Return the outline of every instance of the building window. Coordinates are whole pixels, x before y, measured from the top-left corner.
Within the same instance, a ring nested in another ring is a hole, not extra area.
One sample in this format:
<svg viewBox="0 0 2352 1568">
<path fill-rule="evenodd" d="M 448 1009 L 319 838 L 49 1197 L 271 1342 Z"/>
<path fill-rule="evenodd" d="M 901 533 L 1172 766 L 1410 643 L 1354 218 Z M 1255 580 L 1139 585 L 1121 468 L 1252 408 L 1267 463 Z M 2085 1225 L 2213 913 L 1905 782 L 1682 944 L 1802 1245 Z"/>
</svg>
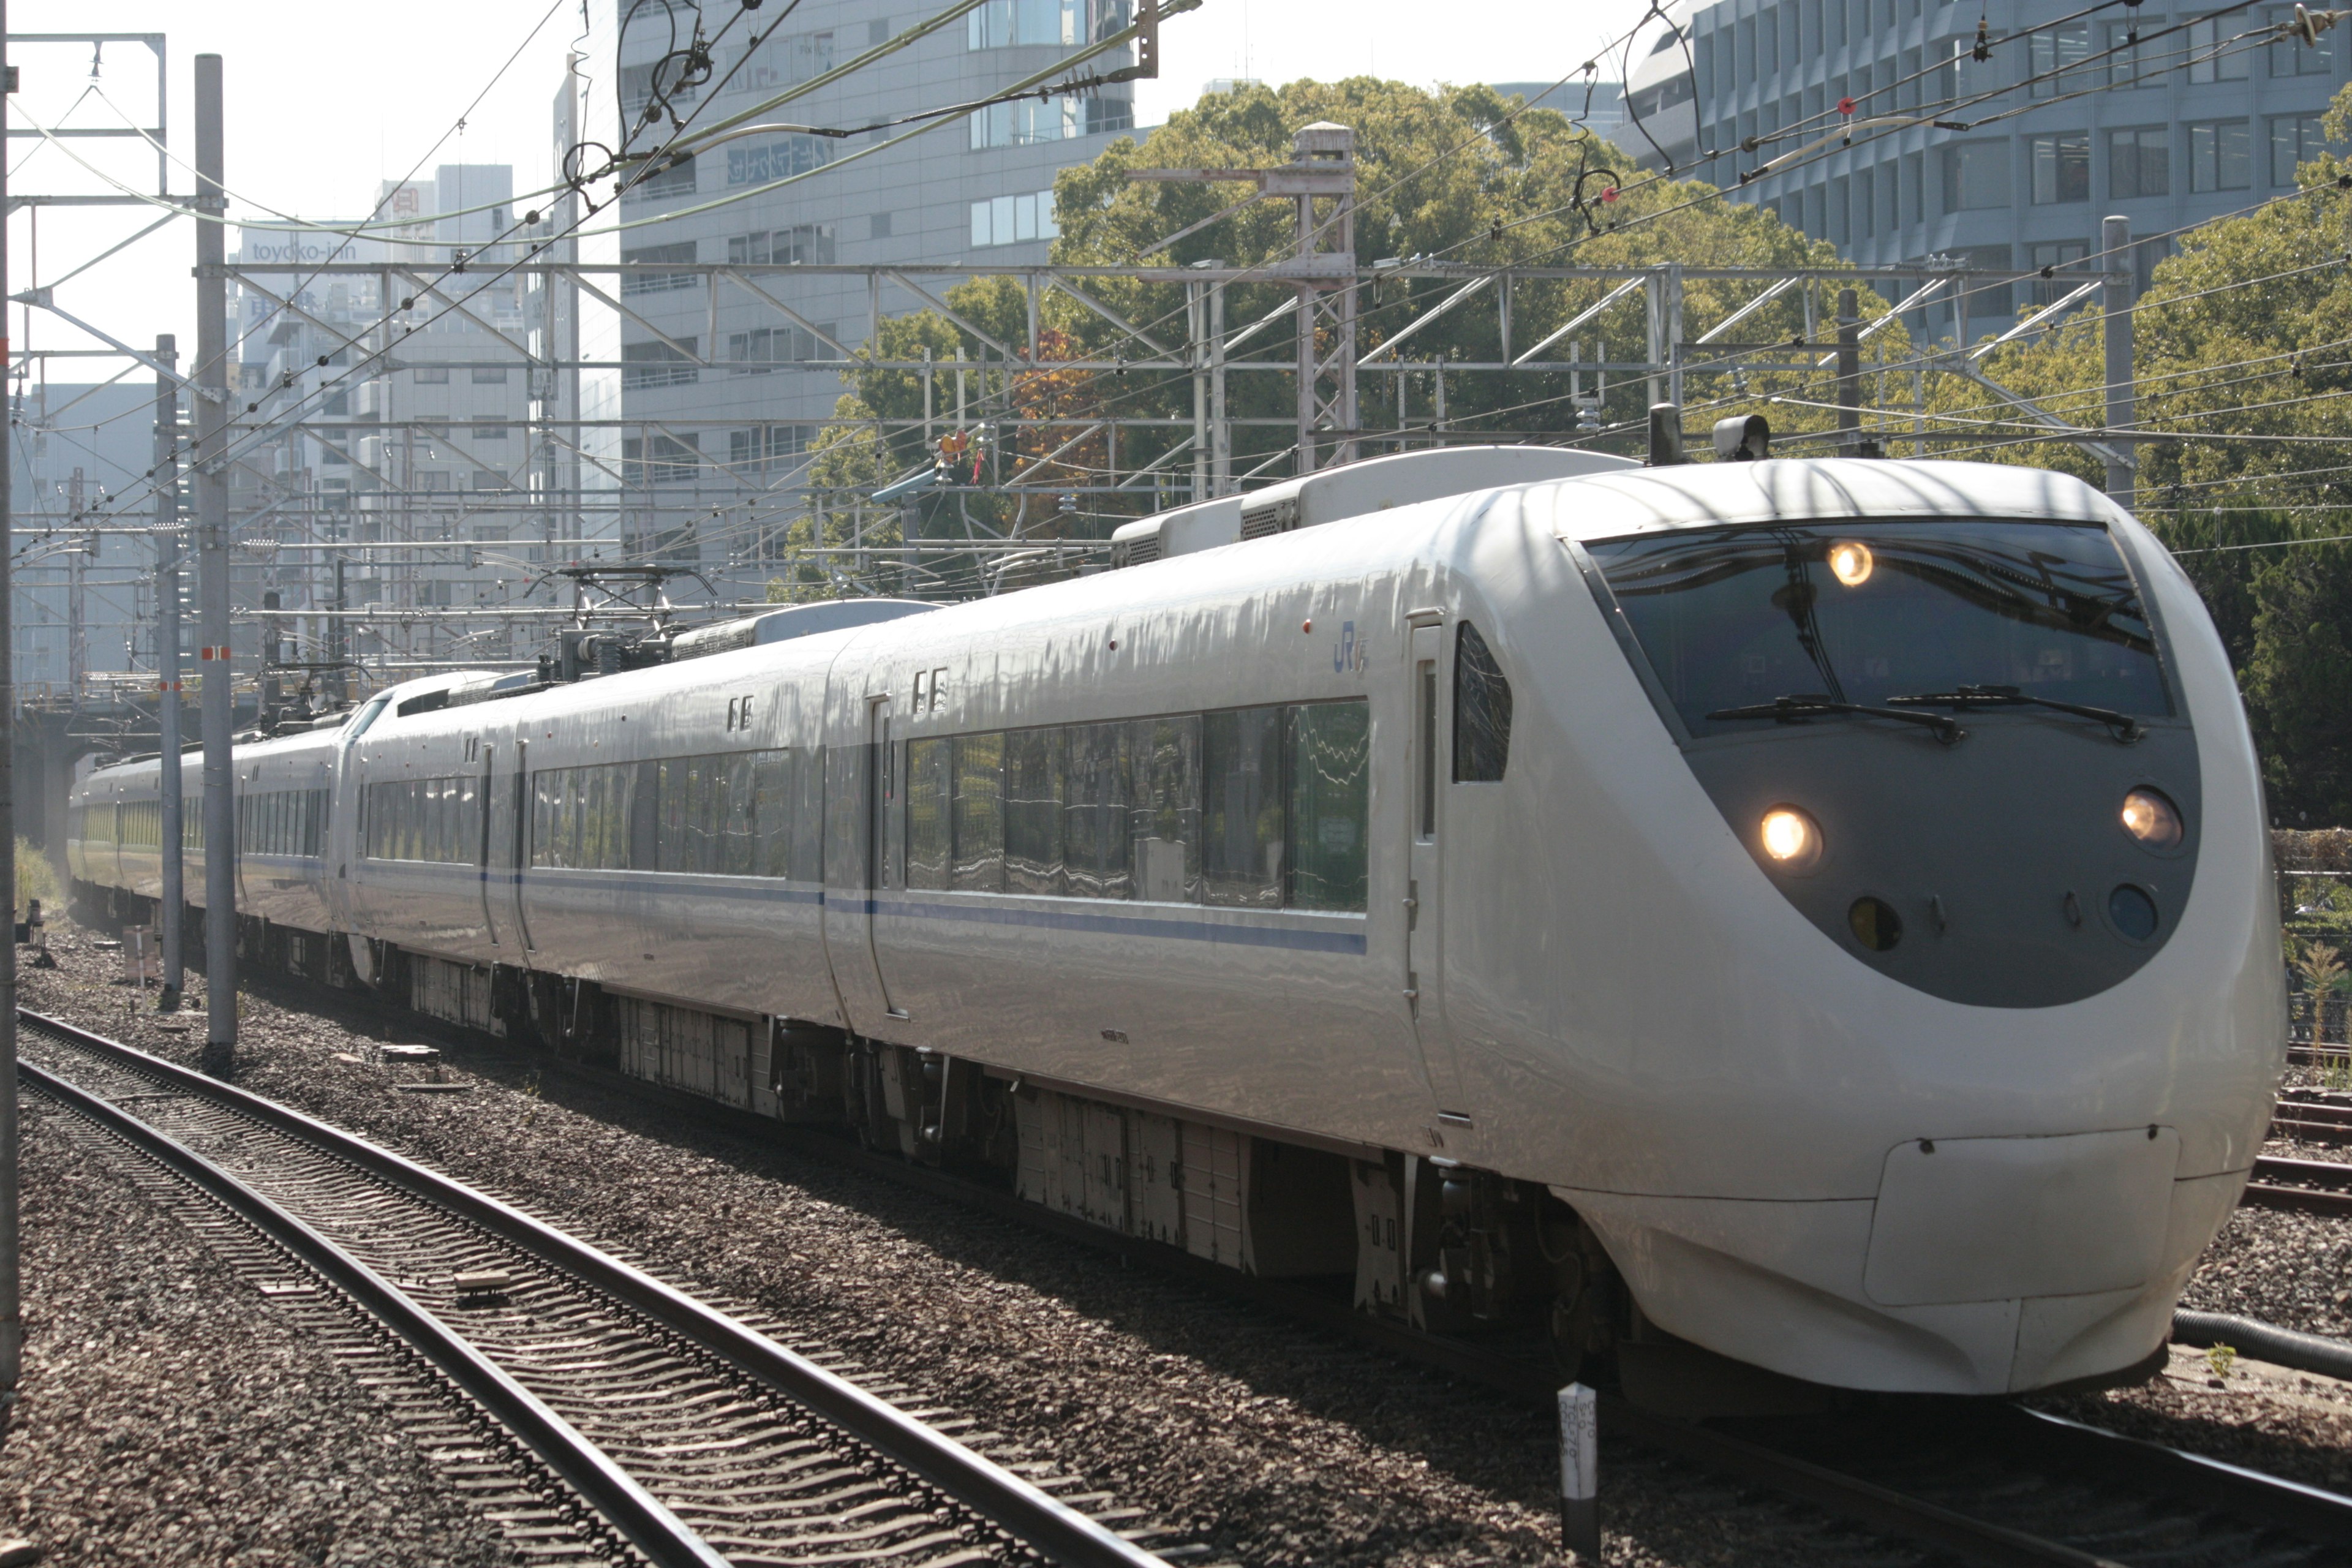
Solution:
<svg viewBox="0 0 2352 1568">
<path fill-rule="evenodd" d="M 730 466 L 738 469 L 763 467 L 770 463 L 787 462 L 805 455 L 814 446 L 815 426 L 778 424 L 730 431 Z"/>
<path fill-rule="evenodd" d="M 1947 212 L 2006 208 L 2012 203 L 2008 166 L 2008 142 L 1985 141 L 1948 144 L 1943 150 L 1943 209 Z"/>
<path fill-rule="evenodd" d="M 696 288 L 703 281 L 700 274 L 689 272 L 624 273 L 619 289 L 625 296 Z M 688 241 L 623 250 L 621 260 L 625 264 L 659 263 L 694 263 L 697 259 L 695 241 Z"/>
<path fill-rule="evenodd" d="M 472 368 L 470 374 L 472 384 L 505 384 L 509 377 L 508 368 L 501 366 L 478 366 Z"/>
<path fill-rule="evenodd" d="M 2245 79 L 2249 77 L 2250 47 L 2247 44 L 2230 42 L 2236 34 L 2244 30 L 2245 16 L 2239 13 L 2226 17 L 2198 21 L 2189 26 L 2188 79 L 2192 85 Z"/>
<path fill-rule="evenodd" d="M 2116 87 L 2155 85 L 2161 76 L 2169 40 L 2138 42 L 2165 26 L 2161 17 L 2141 16 L 2132 20 L 2105 24 L 2108 85 Z"/>
<path fill-rule="evenodd" d="M 506 424 L 491 423 L 478 423 L 472 426 L 471 435 L 476 441 L 495 441 L 503 442 L 509 438 L 509 427 Z"/>
<path fill-rule="evenodd" d="M 796 326 L 782 326 L 729 334 L 727 357 L 730 374 L 762 374 L 780 364 L 803 363 L 820 359 L 820 341 L 814 334 Z M 838 335 L 829 322 L 824 326 L 827 336 Z"/>
<path fill-rule="evenodd" d="M 987 0 L 967 16 L 967 49 L 971 50 L 1024 46 L 1071 46 L 1090 40 L 1084 37 L 1086 17 L 1083 0 Z M 1109 30 L 1115 31 L 1127 25 L 1123 19 Z"/>
<path fill-rule="evenodd" d="M 2271 168 L 2270 184 L 2274 187 L 2292 190 L 2296 184 L 2296 169 L 2316 158 L 2323 150 L 2324 138 L 2319 116 L 2286 116 L 2273 118 L 2269 122 Z"/>
<path fill-rule="evenodd" d="M 2189 186 L 2193 194 L 2250 189 L 2249 124 L 2245 119 L 2192 123 L 2188 127 Z"/>
<path fill-rule="evenodd" d="M 2114 131 L 2109 133 L 2109 198 L 2116 200 L 2168 195 L 2170 190 L 2169 171 L 2169 132 L 2164 126 Z"/>
<path fill-rule="evenodd" d="M 450 379 L 448 368 L 445 365 L 414 367 L 412 371 L 413 379 L 415 384 L 447 384 Z"/>
<path fill-rule="evenodd" d="M 2273 78 L 2333 75 L 2332 35 L 2320 33 L 2315 46 L 2305 42 L 2298 35 L 2279 36 L 2269 47 L 2269 73 Z M 2272 8 L 2263 19 L 2272 25 L 2293 24 L 2296 14 L 2294 8 Z"/>
<path fill-rule="evenodd" d="M 1054 217 L 1054 193 L 1050 190 L 1014 196 L 1003 196 L 971 204 L 971 244 L 975 248 L 1056 238 L 1060 232 Z"/>
<path fill-rule="evenodd" d="M 971 114 L 970 146 L 973 149 L 1043 144 L 1099 132 L 1133 129 L 1131 100 L 1088 95 L 993 104 Z"/>
<path fill-rule="evenodd" d="M 2090 73 L 2082 65 L 2090 54 L 2090 24 L 2086 21 L 2075 21 L 2030 34 L 2028 64 L 2031 97 L 2045 100 L 2091 85 L 2080 79 Z"/>
<path fill-rule="evenodd" d="M 510 487 L 503 475 L 478 470 L 472 477 L 471 487 L 475 491 L 486 491 L 504 489 Z"/>
<path fill-rule="evenodd" d="M 727 257 L 730 265 L 832 265 L 836 258 L 835 226 L 828 224 L 809 224 L 729 237 Z"/>
<path fill-rule="evenodd" d="M 2090 197 L 2090 139 L 2086 131 L 2038 135 L 2031 138 L 2032 180 L 2031 201 L 2037 205 L 2084 202 Z"/>
<path fill-rule="evenodd" d="M 762 142 L 730 144 L 727 150 L 727 183 L 730 187 L 769 183 L 809 172 L 829 162 L 830 153 L 825 139 L 795 133 Z"/>
<path fill-rule="evenodd" d="M 698 378 L 694 362 L 697 339 L 688 337 L 677 340 L 685 353 L 658 341 L 624 344 L 623 388 L 626 389 L 694 384 Z"/>
<path fill-rule="evenodd" d="M 2027 247 L 2030 266 L 2038 272 L 2043 269 L 2062 270 L 2074 267 L 2088 255 L 2088 245 L 2078 241 L 2055 241 L 2032 244 Z M 2036 305 L 2046 306 L 2053 303 L 2084 281 L 2082 277 L 2061 277 L 2036 280 L 2032 288 L 2032 300 Z"/>
<path fill-rule="evenodd" d="M 869 215 L 869 239 L 879 239 L 892 237 L 894 214 L 885 211 Z"/>
<path fill-rule="evenodd" d="M 340 387 L 326 394 L 320 411 L 323 416 L 348 416 L 350 413 L 350 396 L 348 387 Z M 2273 122 L 2273 141 L 2276 141 L 2277 122 Z"/>
<path fill-rule="evenodd" d="M 448 471 L 436 469 L 420 472 L 415 475 L 412 488 L 429 492 L 445 492 L 452 489 L 452 476 Z"/>
<path fill-rule="evenodd" d="M 653 79 L 658 62 L 621 67 L 618 76 L 624 123 L 637 122 L 653 101 Z M 685 69 L 681 60 L 671 59 L 662 76 L 665 100 L 675 108 L 694 102 L 697 89 L 692 85 L 678 85 Z"/>
<path fill-rule="evenodd" d="M 834 68 L 835 57 L 834 31 L 828 29 L 769 39 L 750 49 L 728 80 L 727 90 L 744 90 L 791 85 L 810 79 Z"/>
<path fill-rule="evenodd" d="M 632 485 L 692 480 L 699 465 L 698 435 L 682 438 L 662 434 L 648 438 L 626 437 L 623 443 L 623 482 Z"/>
<path fill-rule="evenodd" d="M 696 165 L 694 158 L 690 156 L 681 162 L 668 166 L 629 187 L 625 194 L 634 198 L 653 198 L 693 194 L 697 189 Z M 734 150 L 730 148 L 730 163 Z"/>
</svg>

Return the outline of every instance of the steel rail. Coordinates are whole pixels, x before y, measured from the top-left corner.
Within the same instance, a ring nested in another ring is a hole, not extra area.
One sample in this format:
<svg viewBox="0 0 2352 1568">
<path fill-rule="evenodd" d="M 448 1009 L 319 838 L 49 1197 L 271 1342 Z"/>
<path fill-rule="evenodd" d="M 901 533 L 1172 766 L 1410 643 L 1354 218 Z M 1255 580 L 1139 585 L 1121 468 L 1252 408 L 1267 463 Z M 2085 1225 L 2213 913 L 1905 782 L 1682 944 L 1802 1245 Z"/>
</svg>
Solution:
<svg viewBox="0 0 2352 1568">
<path fill-rule="evenodd" d="M 2352 1163 L 2262 1156 L 2254 1160 L 2251 1176 L 2241 1200 L 2245 1205 L 2332 1215 L 2352 1215 Z"/>
<path fill-rule="evenodd" d="M 1548 1369 L 1486 1347 L 1412 1331 L 1280 1281 L 1244 1275 L 1161 1244 L 1110 1230 L 897 1158 L 793 1131 L 687 1093 L 573 1062 L 549 1061 L 543 1070 L 608 1088 L 619 1086 L 659 1103 L 747 1130 L 781 1131 L 804 1153 L 1158 1269 L 1223 1295 L 1253 1300 L 1342 1337 L 1549 1409 L 1555 1396 Z M 1640 1409 L 1612 1394 L 1602 1399 L 1601 1426 L 1652 1448 L 1792 1495 L 1871 1529 L 1934 1545 L 1977 1564 L 2120 1568 L 2109 1559 L 1926 1500 L 1720 1428 Z M 2282 1520 L 2324 1542 L 2352 1542 L 2352 1499 L 2020 1407 L 2007 1413 L 2000 1425 L 2012 1443 L 2146 1493 L 2148 1476 L 2239 1518 Z M 410 1014 L 410 1026 L 459 1052 L 481 1043 L 462 1026 Z M 349 997 L 298 981 L 305 1007 L 331 1017 L 343 1014 Z"/>
<path fill-rule="evenodd" d="M 190 1182 L 334 1284 L 473 1398 L 589 1501 L 619 1533 L 661 1568 L 727 1568 L 726 1560 L 578 1430 L 451 1329 L 354 1256 L 213 1162 L 98 1095 L 20 1058 L 16 1068 L 23 1082 L 107 1129 Z"/>
<path fill-rule="evenodd" d="M 1041 1553 L 1071 1568 L 1165 1568 L 1165 1562 L 1034 1485 L 785 1347 L 640 1270 L 511 1206 L 367 1141 L 282 1105 L 48 1016 L 20 1008 L 18 1017 L 26 1025 L 259 1121 L 275 1130 L 315 1145 L 415 1195 L 443 1206 L 545 1262 L 609 1293 L 857 1438 Z"/>
</svg>

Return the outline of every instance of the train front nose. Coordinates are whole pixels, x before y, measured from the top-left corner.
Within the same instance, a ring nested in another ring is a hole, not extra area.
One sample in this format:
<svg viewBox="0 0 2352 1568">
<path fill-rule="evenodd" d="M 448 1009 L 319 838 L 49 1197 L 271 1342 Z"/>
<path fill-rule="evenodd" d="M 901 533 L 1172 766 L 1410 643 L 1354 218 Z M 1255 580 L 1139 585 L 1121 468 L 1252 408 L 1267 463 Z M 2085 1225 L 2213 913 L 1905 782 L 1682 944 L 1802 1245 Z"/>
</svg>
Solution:
<svg viewBox="0 0 2352 1568">
<path fill-rule="evenodd" d="M 2202 805 L 2196 736 L 2168 676 L 2138 584 L 2103 525 L 1937 519 L 1899 522 L 1844 521 L 1648 534 L 1588 547 L 1637 642 L 1648 680 L 1695 775 L 1781 895 L 1853 958 L 1937 998 L 1990 1007 L 2050 1007 L 2095 994 L 2126 978 L 2163 947 L 2191 890 Z"/>
<path fill-rule="evenodd" d="M 1778 955 L 1715 1010 L 1753 1042 L 1739 1064 L 1754 1113 L 1804 1131 L 1758 1134 L 1747 1167 L 1715 1189 L 1773 1195 L 1769 1202 L 1561 1193 L 1601 1231 L 1654 1320 L 1726 1353 L 1846 1386 L 1994 1394 L 2115 1372 L 2160 1344 L 2179 1288 L 2242 1186 L 2251 1036 L 2232 998 L 2256 942 L 2134 983 L 2171 945 L 2187 912 L 2208 825 L 2208 780 L 2171 649 L 2118 540 L 2097 521 L 1923 517 L 1660 531 L 1586 544 L 1597 591 L 1684 760 L 1771 889 L 1720 937 Z M 1753 940 L 1769 904 L 1795 910 L 1825 942 Z M 2251 909 L 2231 856 L 2222 904 Z M 2231 780 L 2231 827 L 2254 792 Z"/>
</svg>

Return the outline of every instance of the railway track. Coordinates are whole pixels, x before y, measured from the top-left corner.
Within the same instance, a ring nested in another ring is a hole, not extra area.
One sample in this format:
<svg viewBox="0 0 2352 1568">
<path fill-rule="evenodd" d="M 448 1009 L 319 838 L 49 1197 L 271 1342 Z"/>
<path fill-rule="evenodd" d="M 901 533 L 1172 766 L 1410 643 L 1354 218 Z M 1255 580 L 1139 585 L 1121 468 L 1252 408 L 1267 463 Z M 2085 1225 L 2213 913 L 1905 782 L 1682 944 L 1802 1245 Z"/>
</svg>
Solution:
<svg viewBox="0 0 2352 1568">
<path fill-rule="evenodd" d="M 2306 1142 L 2352 1144 L 2352 1106 L 2297 1099 L 2282 1099 L 2276 1103 L 2272 1127 L 2273 1135 L 2292 1137 Z"/>
<path fill-rule="evenodd" d="M 856 1562 L 931 1568 L 1050 1562 L 1096 1568 L 1139 1568 L 1202 1554 L 1196 1545 L 1155 1555 L 1118 1531 L 1137 1519 L 1103 1498 L 1061 1498 L 942 1432 L 885 1395 L 916 1392 L 849 1378 L 782 1344 L 759 1324 L 721 1311 L 494 1198 L 297 1112 L 56 1019 L 20 1012 L 21 1081 L 132 1149 L 177 1188 L 201 1192 L 199 1226 L 260 1289 L 340 1329 L 336 1353 L 360 1359 L 450 1479 L 537 1562 L 755 1567 Z"/>
<path fill-rule="evenodd" d="M 1666 1417 L 1609 1397 L 1601 1407 L 1604 1437 L 1635 1444 L 1811 1504 L 1886 1537 L 1916 1542 L 1971 1563 L 2070 1568 L 2198 1568 L 2257 1562 L 2274 1568 L 2342 1563 L 2352 1551 L 2352 1499 L 2013 1405 L 1874 1398 L 1830 1416 L 1700 1423 Z M 1491 1347 L 1418 1334 L 1350 1310 L 1343 1298 L 1237 1274 L 1167 1247 L 1050 1213 L 1002 1193 L 824 1136 L 790 1130 L 602 1069 L 551 1059 L 541 1068 L 791 1141 L 797 1149 L 1067 1237 L 1224 1292 L 1247 1297 L 1338 1334 L 1524 1399 L 1550 1400 L 1552 1380 L 1539 1364 Z M 432 1039 L 453 1056 L 511 1051 L 445 1025 L 411 1017 L 412 1037 Z M 349 1007 L 304 989 L 299 1004 L 341 1016 Z"/>
</svg>

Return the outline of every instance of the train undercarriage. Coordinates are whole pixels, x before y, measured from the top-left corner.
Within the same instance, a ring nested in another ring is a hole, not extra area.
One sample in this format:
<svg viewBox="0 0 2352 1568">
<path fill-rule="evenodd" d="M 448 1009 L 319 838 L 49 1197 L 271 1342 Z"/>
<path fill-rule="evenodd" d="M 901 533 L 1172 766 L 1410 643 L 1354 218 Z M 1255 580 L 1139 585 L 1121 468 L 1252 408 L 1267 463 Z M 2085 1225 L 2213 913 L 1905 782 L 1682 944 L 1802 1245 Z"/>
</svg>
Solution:
<svg viewBox="0 0 2352 1568">
<path fill-rule="evenodd" d="M 1674 1340 L 1643 1321 L 1593 1231 L 1546 1188 L 1430 1156 L 1279 1136 L 1171 1106 L 1108 1099 L 1082 1086 L 1044 1082 L 991 1064 L 860 1037 L 826 1023 L 718 1010 L 519 967 L 452 961 L 367 938 L 310 931 L 241 916 L 238 958 L 246 974 L 384 997 L 434 1021 L 526 1046 L 758 1117 L 853 1136 L 863 1145 L 1016 1195 L 1043 1209 L 1250 1275 L 1351 1293 L 1356 1311 L 1432 1334 L 1545 1351 L 1560 1379 L 1609 1380 L 1638 1363 L 1664 1405 L 1686 1405 L 1691 1387 L 1749 1371 Z M 156 921 L 157 906 L 126 891 L 75 883 L 71 908 L 82 923 L 110 930 Z M 189 966 L 202 969 L 202 942 L 186 942 Z M 184 931 L 202 931 L 202 910 L 189 908 Z"/>
</svg>

